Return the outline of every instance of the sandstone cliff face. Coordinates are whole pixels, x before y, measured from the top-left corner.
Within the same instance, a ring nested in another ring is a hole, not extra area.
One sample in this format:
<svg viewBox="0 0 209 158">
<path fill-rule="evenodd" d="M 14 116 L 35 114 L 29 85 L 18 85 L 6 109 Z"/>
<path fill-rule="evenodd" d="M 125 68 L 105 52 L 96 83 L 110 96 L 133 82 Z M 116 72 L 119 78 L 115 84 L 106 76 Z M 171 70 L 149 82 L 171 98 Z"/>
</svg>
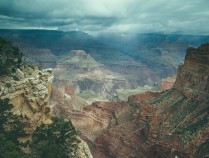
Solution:
<svg viewBox="0 0 209 158">
<path fill-rule="evenodd" d="M 51 69 L 41 70 L 27 66 L 23 66 L 19 69 L 17 69 L 16 73 L 13 73 L 13 74 L 9 76 L 5 76 L 1 77 L 0 82 L 1 91 L 0 92 L 0 98 L 3 99 L 8 98 L 13 105 L 14 107 L 12 110 L 15 114 L 24 116 L 24 120 L 28 125 L 26 129 L 26 133 L 31 134 L 40 123 L 50 123 L 51 121 L 51 108 L 49 104 L 49 102 L 51 91 L 52 76 L 52 71 Z"/>
<path fill-rule="evenodd" d="M 123 158 L 132 157 L 139 158 L 143 157 L 158 158 L 189 157 L 187 158 L 206 157 L 209 153 L 208 149 L 209 147 L 209 99 L 208 68 L 209 58 L 209 44 L 205 44 L 196 49 L 193 48 L 188 50 L 183 66 L 180 66 L 174 88 L 160 93 L 147 92 L 142 94 L 136 95 L 129 97 L 128 102 L 116 102 L 112 103 L 104 102 L 97 102 L 89 106 L 85 107 L 83 112 L 68 110 L 62 111 L 67 116 L 71 118 L 75 127 L 81 131 L 81 135 L 88 143 L 95 158 Z M 59 109 L 65 109 L 61 105 Z"/>
<path fill-rule="evenodd" d="M 52 111 L 52 107 L 50 103 L 50 99 L 52 90 L 52 80 L 53 78 L 52 69 L 40 70 L 34 67 L 27 66 L 23 66 L 12 74 L 8 76 L 1 76 L 0 81 L 0 98 L 3 99 L 8 98 L 14 107 L 12 110 L 13 114 L 21 115 L 23 123 L 26 125 L 25 132 L 30 136 L 18 139 L 24 142 L 31 139 L 30 137 L 36 128 L 42 123 L 47 124 L 51 123 L 52 121 L 51 119 L 53 115 Z M 76 153 L 78 158 L 93 158 L 87 144 L 79 138 L 81 142 L 77 144 L 78 146 Z"/>
</svg>

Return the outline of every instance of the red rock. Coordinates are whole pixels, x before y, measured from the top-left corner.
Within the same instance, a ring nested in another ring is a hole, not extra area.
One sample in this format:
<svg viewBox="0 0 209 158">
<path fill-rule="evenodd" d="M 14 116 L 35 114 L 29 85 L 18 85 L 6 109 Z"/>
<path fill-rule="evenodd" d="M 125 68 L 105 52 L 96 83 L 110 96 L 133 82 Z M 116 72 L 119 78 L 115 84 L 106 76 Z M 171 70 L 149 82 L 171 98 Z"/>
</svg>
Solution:
<svg viewBox="0 0 209 158">
<path fill-rule="evenodd" d="M 74 93 L 74 88 L 72 86 L 69 86 L 65 87 L 65 93 L 69 95 L 73 95 Z"/>
<path fill-rule="evenodd" d="M 165 91 L 170 89 L 173 88 L 174 84 L 176 80 L 176 77 L 172 76 L 174 77 L 168 77 L 164 79 L 161 80 L 160 85 L 160 89 L 161 91 Z"/>
<path fill-rule="evenodd" d="M 128 102 L 97 102 L 85 107 L 83 111 L 68 110 L 64 112 L 72 121 L 74 125 L 81 133 L 90 146 L 94 158 L 129 158 L 133 157 L 138 158 L 145 157 L 156 158 L 163 158 L 184 157 L 184 158 L 203 157 L 209 154 L 207 142 L 209 142 L 209 111 L 208 97 L 209 95 L 209 44 L 195 49 L 189 49 L 186 56 L 184 65 L 178 69 L 177 78 L 174 88 L 160 93 L 147 92 L 142 94 L 134 95 L 129 97 Z M 59 109 L 65 110 L 65 105 Z"/>
</svg>

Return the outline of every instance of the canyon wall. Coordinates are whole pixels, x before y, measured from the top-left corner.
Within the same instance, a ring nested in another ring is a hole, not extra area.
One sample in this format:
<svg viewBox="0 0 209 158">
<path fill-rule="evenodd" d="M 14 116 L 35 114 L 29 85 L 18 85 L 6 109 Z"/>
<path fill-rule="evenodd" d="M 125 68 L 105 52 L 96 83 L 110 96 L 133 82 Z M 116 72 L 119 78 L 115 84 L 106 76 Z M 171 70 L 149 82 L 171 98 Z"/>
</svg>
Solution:
<svg viewBox="0 0 209 158">
<path fill-rule="evenodd" d="M 209 45 L 208 44 L 204 44 L 197 48 L 198 49 L 192 48 L 188 49 L 187 52 L 185 59 L 185 63 L 181 66 L 178 69 L 177 81 L 176 82 L 174 87 L 179 91 L 181 92 L 187 97 L 199 99 L 203 99 L 208 97 L 209 89 L 209 76 L 208 78 L 209 70 L 209 57 L 208 53 L 209 49 Z"/>
<path fill-rule="evenodd" d="M 0 80 L 1 93 L 0 98 L 3 99 L 7 98 L 10 99 L 10 103 L 15 107 L 11 110 L 15 114 L 24 116 L 24 120 L 28 125 L 26 129 L 25 129 L 27 134 L 32 134 L 33 132 L 40 123 L 47 123 L 45 124 L 51 123 L 51 108 L 49 102 L 52 86 L 52 77 L 53 77 L 51 69 L 41 70 L 33 67 L 27 66 L 22 66 L 21 68 L 16 70 L 16 72 L 10 75 L 1 77 Z"/>
<path fill-rule="evenodd" d="M 65 109 L 65 105 L 59 105 L 59 109 L 62 109 L 61 113 L 67 117 L 71 118 L 75 127 L 80 130 L 81 137 L 88 143 L 95 158 L 125 158 L 129 157 L 136 158 L 146 157 L 155 158 L 167 158 L 178 157 L 187 158 L 206 157 L 209 153 L 208 149 L 209 147 L 209 99 L 209 78 L 208 74 L 209 52 L 209 44 L 205 44 L 196 49 L 192 48 L 188 49 L 184 64 L 179 67 L 176 81 L 173 88 L 160 93 L 148 92 L 136 95 L 130 96 L 127 102 L 97 102 L 85 107 L 83 111 L 69 110 Z"/>
</svg>

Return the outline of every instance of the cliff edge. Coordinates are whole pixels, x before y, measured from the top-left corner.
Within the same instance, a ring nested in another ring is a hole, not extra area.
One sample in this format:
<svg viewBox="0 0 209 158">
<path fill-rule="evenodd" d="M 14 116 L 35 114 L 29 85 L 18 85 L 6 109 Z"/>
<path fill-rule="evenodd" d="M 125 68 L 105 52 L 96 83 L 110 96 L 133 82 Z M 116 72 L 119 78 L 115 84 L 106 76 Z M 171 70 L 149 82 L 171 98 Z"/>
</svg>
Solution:
<svg viewBox="0 0 209 158">
<path fill-rule="evenodd" d="M 148 92 L 136 95 L 130 96 L 127 102 L 97 102 L 84 108 L 83 112 L 75 111 L 69 111 L 60 105 L 59 108 L 62 109 L 62 113 L 71 118 L 75 127 L 81 131 L 81 135 L 86 141 L 88 143 L 95 158 L 124 158 L 131 157 L 138 158 L 142 157 L 155 158 L 173 158 L 171 157 L 186 158 L 207 157 L 209 153 L 209 99 L 209 44 L 204 44 L 197 48 L 188 48 L 184 64 L 178 68 L 177 78 L 173 88 L 169 90 L 160 93 Z"/>
<path fill-rule="evenodd" d="M 11 110 L 12 113 L 18 116 L 22 119 L 20 120 L 24 125 L 24 131 L 26 136 L 18 138 L 19 142 L 27 143 L 28 140 L 34 142 L 34 132 L 39 128 L 44 126 L 42 125 L 48 125 L 53 124 L 53 114 L 52 105 L 50 104 L 50 100 L 52 88 L 52 82 L 53 76 L 52 69 L 45 69 L 43 70 L 33 66 L 23 65 L 14 72 L 10 74 L 4 75 L 0 77 L 0 100 L 8 99 L 13 106 Z M 87 144 L 82 140 L 78 136 L 76 142 L 77 147 L 75 153 L 75 158 L 93 158 Z M 26 147 L 21 149 L 24 153 L 31 154 L 30 148 Z M 45 126 L 46 130 L 48 126 Z M 51 129 L 51 133 L 54 131 Z M 68 156 L 72 158 L 72 155 Z M 61 152 L 66 152 L 65 150 Z"/>
<path fill-rule="evenodd" d="M 27 66 L 23 66 L 18 69 L 13 73 L 11 75 L 1 76 L 0 81 L 0 98 L 3 99 L 9 98 L 10 102 L 14 107 L 11 111 L 15 114 L 23 116 L 23 121 L 27 123 L 27 127 L 24 131 L 28 134 L 31 135 L 38 125 L 42 123 L 48 124 L 51 123 L 51 118 L 52 116 L 49 101 L 51 93 L 52 81 L 53 74 L 51 69 L 41 70 L 34 67 Z"/>
<path fill-rule="evenodd" d="M 184 64 L 180 66 L 179 65 L 177 79 L 174 86 L 175 88 L 187 97 L 197 99 L 204 99 L 208 98 L 209 90 L 209 76 L 208 78 L 209 70 L 209 44 L 204 44 L 197 48 L 189 48 L 186 55 Z"/>
</svg>

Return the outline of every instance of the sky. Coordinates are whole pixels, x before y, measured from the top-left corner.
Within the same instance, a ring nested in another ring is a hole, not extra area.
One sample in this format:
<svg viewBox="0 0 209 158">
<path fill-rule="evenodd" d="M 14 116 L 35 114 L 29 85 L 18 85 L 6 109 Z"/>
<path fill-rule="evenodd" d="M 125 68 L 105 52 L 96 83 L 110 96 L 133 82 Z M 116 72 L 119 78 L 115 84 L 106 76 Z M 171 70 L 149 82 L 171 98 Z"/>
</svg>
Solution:
<svg viewBox="0 0 209 158">
<path fill-rule="evenodd" d="M 48 29 L 70 31 L 74 30 L 79 31 L 83 31 L 92 34 L 118 32 L 151 32 L 174 33 L 197 34 L 209 34 L 209 0 L 0 0 L 0 28 L 9 29 Z"/>
</svg>

